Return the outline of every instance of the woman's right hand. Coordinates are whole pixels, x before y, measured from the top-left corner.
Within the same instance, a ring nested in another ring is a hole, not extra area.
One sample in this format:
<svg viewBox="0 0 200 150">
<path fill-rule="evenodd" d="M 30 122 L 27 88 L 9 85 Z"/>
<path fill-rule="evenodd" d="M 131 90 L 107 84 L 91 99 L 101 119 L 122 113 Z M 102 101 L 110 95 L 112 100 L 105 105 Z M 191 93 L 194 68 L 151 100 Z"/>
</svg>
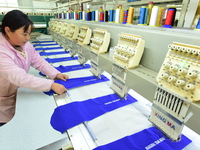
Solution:
<svg viewBox="0 0 200 150">
<path fill-rule="evenodd" d="M 52 90 L 58 94 L 62 94 L 66 91 L 68 90 L 62 85 L 57 83 L 53 83 L 51 87 Z"/>
</svg>

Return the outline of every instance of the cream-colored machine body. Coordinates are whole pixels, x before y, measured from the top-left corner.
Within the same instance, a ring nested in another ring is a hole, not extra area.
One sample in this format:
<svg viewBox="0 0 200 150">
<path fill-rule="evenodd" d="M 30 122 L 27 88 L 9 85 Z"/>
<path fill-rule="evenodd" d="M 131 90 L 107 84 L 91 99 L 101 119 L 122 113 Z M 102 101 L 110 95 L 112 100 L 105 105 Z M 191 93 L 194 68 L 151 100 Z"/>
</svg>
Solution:
<svg viewBox="0 0 200 150">
<path fill-rule="evenodd" d="M 80 29 L 80 33 L 78 35 L 78 43 L 82 45 L 86 45 L 90 43 L 90 40 L 92 32 L 90 28 L 86 26 L 81 26 Z"/>
<path fill-rule="evenodd" d="M 57 33 L 61 35 L 63 34 L 66 29 L 64 23 L 65 22 L 60 22 L 60 29 Z"/>
<path fill-rule="evenodd" d="M 68 29 L 68 23 L 66 23 L 64 22 L 61 29 L 59 33 L 63 36 L 65 35 L 65 33 Z"/>
<path fill-rule="evenodd" d="M 193 102 L 195 101 L 199 101 L 200 100 L 200 96 L 198 91 L 200 90 L 200 63 L 199 59 L 200 51 L 200 47 L 198 46 L 189 45 L 180 43 L 175 43 L 175 42 L 167 47 L 169 48 L 169 49 L 165 59 L 156 79 L 159 85 L 161 85 L 164 87 Z"/>
<path fill-rule="evenodd" d="M 92 50 L 100 54 L 106 53 L 107 52 L 110 41 L 110 33 L 103 29 L 94 29 L 93 32 L 93 37 L 91 39 L 92 43 L 90 43 L 90 46 L 91 50 Z"/>
<path fill-rule="evenodd" d="M 144 49 L 145 42 L 141 37 L 141 36 L 130 34 L 124 33 L 118 34 L 119 38 L 117 46 L 115 46 L 115 51 L 113 57 L 113 61 L 123 66 L 127 67 L 127 69 L 130 69 L 135 67 L 138 66 L 139 63 L 141 59 Z"/>
<path fill-rule="evenodd" d="M 62 27 L 63 23 L 62 22 L 58 22 L 56 26 L 55 32 L 60 33 L 60 31 Z"/>
<path fill-rule="evenodd" d="M 68 38 L 72 40 L 76 40 L 78 38 L 79 28 L 77 25 L 73 24 L 71 24 L 69 28 L 69 30 L 68 35 L 69 33 Z"/>
<path fill-rule="evenodd" d="M 51 22 L 52 25 L 51 30 L 54 31 L 55 31 L 58 23 L 58 21 L 51 21 L 52 23 Z"/>
</svg>

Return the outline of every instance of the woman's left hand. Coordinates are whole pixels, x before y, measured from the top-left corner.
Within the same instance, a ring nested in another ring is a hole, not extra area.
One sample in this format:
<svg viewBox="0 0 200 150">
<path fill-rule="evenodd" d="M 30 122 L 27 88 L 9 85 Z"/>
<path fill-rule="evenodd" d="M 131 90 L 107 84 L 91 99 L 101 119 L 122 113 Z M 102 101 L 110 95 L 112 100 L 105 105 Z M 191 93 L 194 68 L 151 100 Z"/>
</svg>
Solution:
<svg viewBox="0 0 200 150">
<path fill-rule="evenodd" d="M 60 79 L 64 81 L 66 81 L 67 78 L 68 80 L 69 76 L 64 74 L 59 73 L 61 74 L 57 74 L 56 79 Z"/>
</svg>

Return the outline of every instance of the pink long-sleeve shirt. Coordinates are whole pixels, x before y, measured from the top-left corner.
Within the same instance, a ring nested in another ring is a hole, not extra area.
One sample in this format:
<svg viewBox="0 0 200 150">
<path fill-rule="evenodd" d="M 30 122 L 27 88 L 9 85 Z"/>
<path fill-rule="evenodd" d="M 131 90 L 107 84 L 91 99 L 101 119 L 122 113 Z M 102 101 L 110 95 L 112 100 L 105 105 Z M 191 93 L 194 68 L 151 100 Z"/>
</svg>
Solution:
<svg viewBox="0 0 200 150">
<path fill-rule="evenodd" d="M 22 49 L 26 55 L 26 59 L 16 50 L 13 47 L 6 39 L 0 32 L 0 123 L 5 123 L 9 121 L 14 115 L 15 111 L 16 95 L 18 87 L 22 87 L 41 91 L 49 91 L 53 83 L 53 80 L 59 72 L 40 56 L 38 52 L 33 47 L 30 42 L 27 42 L 23 47 L 22 45 Z M 51 79 L 47 79 L 36 77 L 28 73 L 30 66 L 34 67 L 35 68 L 45 74 L 49 76 Z"/>
</svg>

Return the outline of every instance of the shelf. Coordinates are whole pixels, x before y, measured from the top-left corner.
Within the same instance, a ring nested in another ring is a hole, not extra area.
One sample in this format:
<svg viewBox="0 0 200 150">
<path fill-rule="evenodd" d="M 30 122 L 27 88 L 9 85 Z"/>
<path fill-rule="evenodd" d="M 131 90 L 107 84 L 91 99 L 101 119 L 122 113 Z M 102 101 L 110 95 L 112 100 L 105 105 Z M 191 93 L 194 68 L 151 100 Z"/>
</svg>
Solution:
<svg viewBox="0 0 200 150">
<path fill-rule="evenodd" d="M 135 5 L 148 5 L 149 1 L 150 0 L 140 0 L 142 1 L 138 1 L 125 3 L 121 4 L 124 6 L 129 5 L 137 6 Z M 154 4 L 159 3 L 175 2 L 182 2 L 182 0 L 153 0 Z"/>
</svg>

